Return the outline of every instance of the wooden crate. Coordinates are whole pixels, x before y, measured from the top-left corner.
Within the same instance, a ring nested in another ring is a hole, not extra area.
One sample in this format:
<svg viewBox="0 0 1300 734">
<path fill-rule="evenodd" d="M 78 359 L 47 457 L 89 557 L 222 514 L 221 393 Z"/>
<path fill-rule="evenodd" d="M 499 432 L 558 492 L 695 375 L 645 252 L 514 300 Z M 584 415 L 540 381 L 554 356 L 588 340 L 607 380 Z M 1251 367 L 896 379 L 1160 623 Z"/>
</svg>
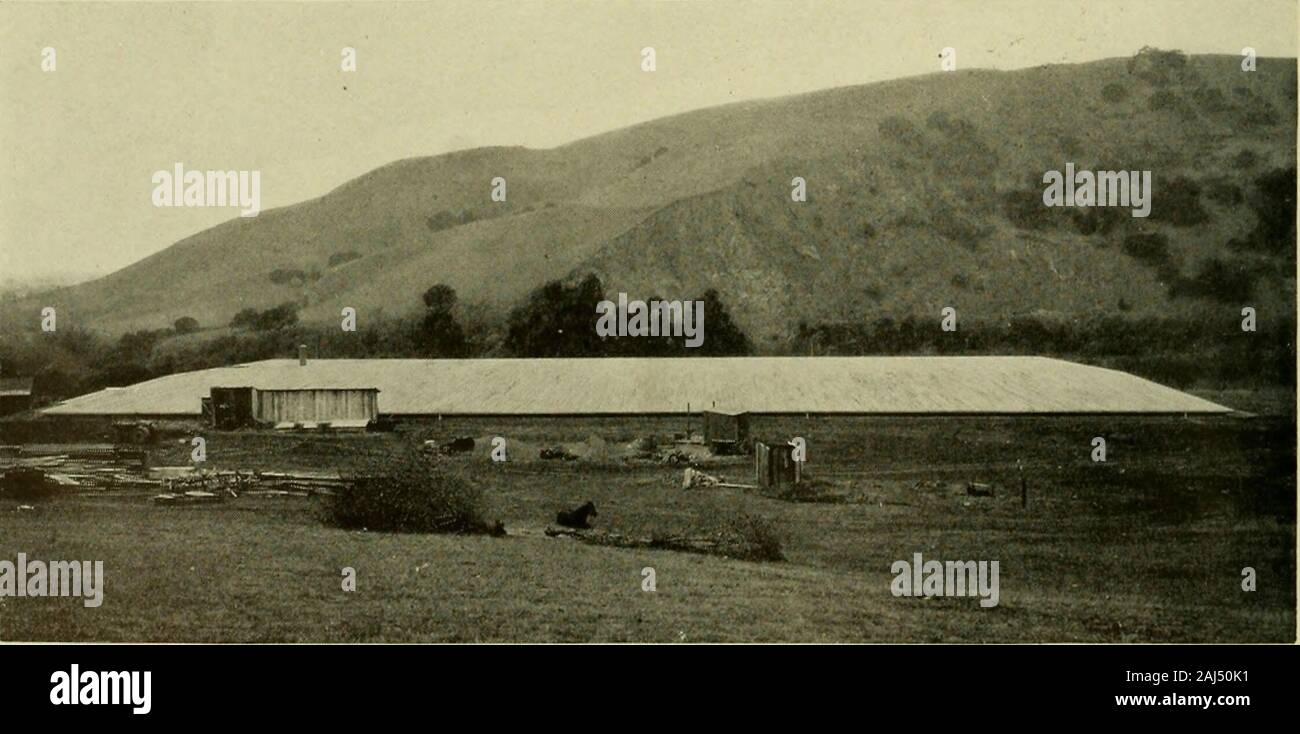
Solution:
<svg viewBox="0 0 1300 734">
<path fill-rule="evenodd" d="M 747 413 L 726 413 L 714 411 L 703 411 L 705 445 L 715 454 L 730 454 L 743 453 L 748 449 L 749 435 L 749 417 Z"/>
<path fill-rule="evenodd" d="M 760 441 L 754 441 L 754 447 L 756 482 L 761 490 L 779 492 L 791 489 L 800 482 L 800 467 L 793 457 L 793 447 L 788 444 Z"/>
</svg>

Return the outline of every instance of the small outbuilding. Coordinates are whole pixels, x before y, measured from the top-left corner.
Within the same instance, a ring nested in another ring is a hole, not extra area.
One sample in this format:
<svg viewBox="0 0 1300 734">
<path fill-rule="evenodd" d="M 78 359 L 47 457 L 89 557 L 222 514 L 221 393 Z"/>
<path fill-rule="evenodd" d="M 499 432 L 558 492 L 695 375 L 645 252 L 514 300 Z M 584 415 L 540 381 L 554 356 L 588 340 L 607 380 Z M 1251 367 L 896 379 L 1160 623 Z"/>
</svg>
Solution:
<svg viewBox="0 0 1300 734">
<path fill-rule="evenodd" d="M 800 483 L 801 476 L 800 463 L 794 459 L 794 448 L 791 444 L 771 443 L 755 440 L 754 448 L 756 480 L 761 491 L 780 493 L 791 489 Z"/>
<path fill-rule="evenodd" d="M 32 397 L 33 377 L 12 377 L 10 378 L 0 378 L 0 416 L 18 413 L 28 410 L 32 407 Z"/>
<path fill-rule="evenodd" d="M 715 454 L 732 454 L 743 453 L 748 449 L 749 433 L 749 415 L 745 413 L 732 413 L 713 411 L 704 411 L 703 416 L 705 445 Z"/>
</svg>

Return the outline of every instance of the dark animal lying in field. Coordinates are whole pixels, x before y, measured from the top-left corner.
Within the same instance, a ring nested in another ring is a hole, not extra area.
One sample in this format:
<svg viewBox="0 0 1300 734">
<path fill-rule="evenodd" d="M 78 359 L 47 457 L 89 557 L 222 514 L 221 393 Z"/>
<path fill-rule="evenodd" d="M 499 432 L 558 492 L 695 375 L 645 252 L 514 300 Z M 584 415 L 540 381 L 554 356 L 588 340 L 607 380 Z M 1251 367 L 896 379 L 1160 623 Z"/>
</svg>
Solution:
<svg viewBox="0 0 1300 734">
<path fill-rule="evenodd" d="M 573 528 L 584 529 L 590 528 L 590 518 L 597 516 L 596 508 L 593 502 L 589 501 L 577 509 L 570 511 L 561 511 L 557 513 L 556 522 L 562 526 Z"/>
<path fill-rule="evenodd" d="M 443 453 L 462 453 L 474 450 L 475 442 L 472 437 L 457 437 L 448 442 L 444 443 L 440 447 Z"/>
</svg>

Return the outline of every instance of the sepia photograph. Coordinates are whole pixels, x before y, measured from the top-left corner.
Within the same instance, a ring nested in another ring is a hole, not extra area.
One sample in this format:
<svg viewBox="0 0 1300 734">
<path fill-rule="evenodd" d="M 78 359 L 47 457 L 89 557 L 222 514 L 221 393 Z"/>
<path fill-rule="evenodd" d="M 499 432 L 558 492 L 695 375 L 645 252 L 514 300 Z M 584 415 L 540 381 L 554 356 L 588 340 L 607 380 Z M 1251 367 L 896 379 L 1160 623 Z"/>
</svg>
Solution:
<svg viewBox="0 0 1300 734">
<path fill-rule="evenodd" d="M 1027 643 L 1296 645 L 1297 11 L 1296 1 L 839 0 L 434 2 L 3 2 L 0 15 L 0 655 L 38 643 L 344 644 L 367 643 L 890 643 L 921 647 Z M 113 702 L 148 715 L 150 679 L 96 672 L 55 647 L 37 677 L 51 705 Z M 1159 695 L 1163 672 L 1130 667 L 1114 680 Z"/>
</svg>

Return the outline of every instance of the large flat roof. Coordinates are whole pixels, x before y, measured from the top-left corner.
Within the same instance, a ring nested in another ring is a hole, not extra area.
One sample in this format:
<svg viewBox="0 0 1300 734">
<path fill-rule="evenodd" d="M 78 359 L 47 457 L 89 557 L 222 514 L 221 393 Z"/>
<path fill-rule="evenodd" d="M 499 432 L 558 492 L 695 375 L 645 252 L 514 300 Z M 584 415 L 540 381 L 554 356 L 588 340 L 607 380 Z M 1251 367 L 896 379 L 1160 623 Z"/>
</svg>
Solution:
<svg viewBox="0 0 1300 734">
<path fill-rule="evenodd" d="M 396 415 L 489 415 L 662 414 L 709 409 L 735 412 L 847 414 L 1146 414 L 1227 413 L 1231 409 L 1123 372 L 1044 357 L 1001 356 L 928 356 L 920 357 L 739 357 L 433 360 L 411 359 L 312 359 L 305 366 L 289 358 L 169 375 L 126 387 L 112 388 L 71 399 L 41 411 L 48 415 L 199 415 L 201 401 L 213 386 L 249 386 L 262 389 L 379 388 L 379 412 Z"/>
</svg>

